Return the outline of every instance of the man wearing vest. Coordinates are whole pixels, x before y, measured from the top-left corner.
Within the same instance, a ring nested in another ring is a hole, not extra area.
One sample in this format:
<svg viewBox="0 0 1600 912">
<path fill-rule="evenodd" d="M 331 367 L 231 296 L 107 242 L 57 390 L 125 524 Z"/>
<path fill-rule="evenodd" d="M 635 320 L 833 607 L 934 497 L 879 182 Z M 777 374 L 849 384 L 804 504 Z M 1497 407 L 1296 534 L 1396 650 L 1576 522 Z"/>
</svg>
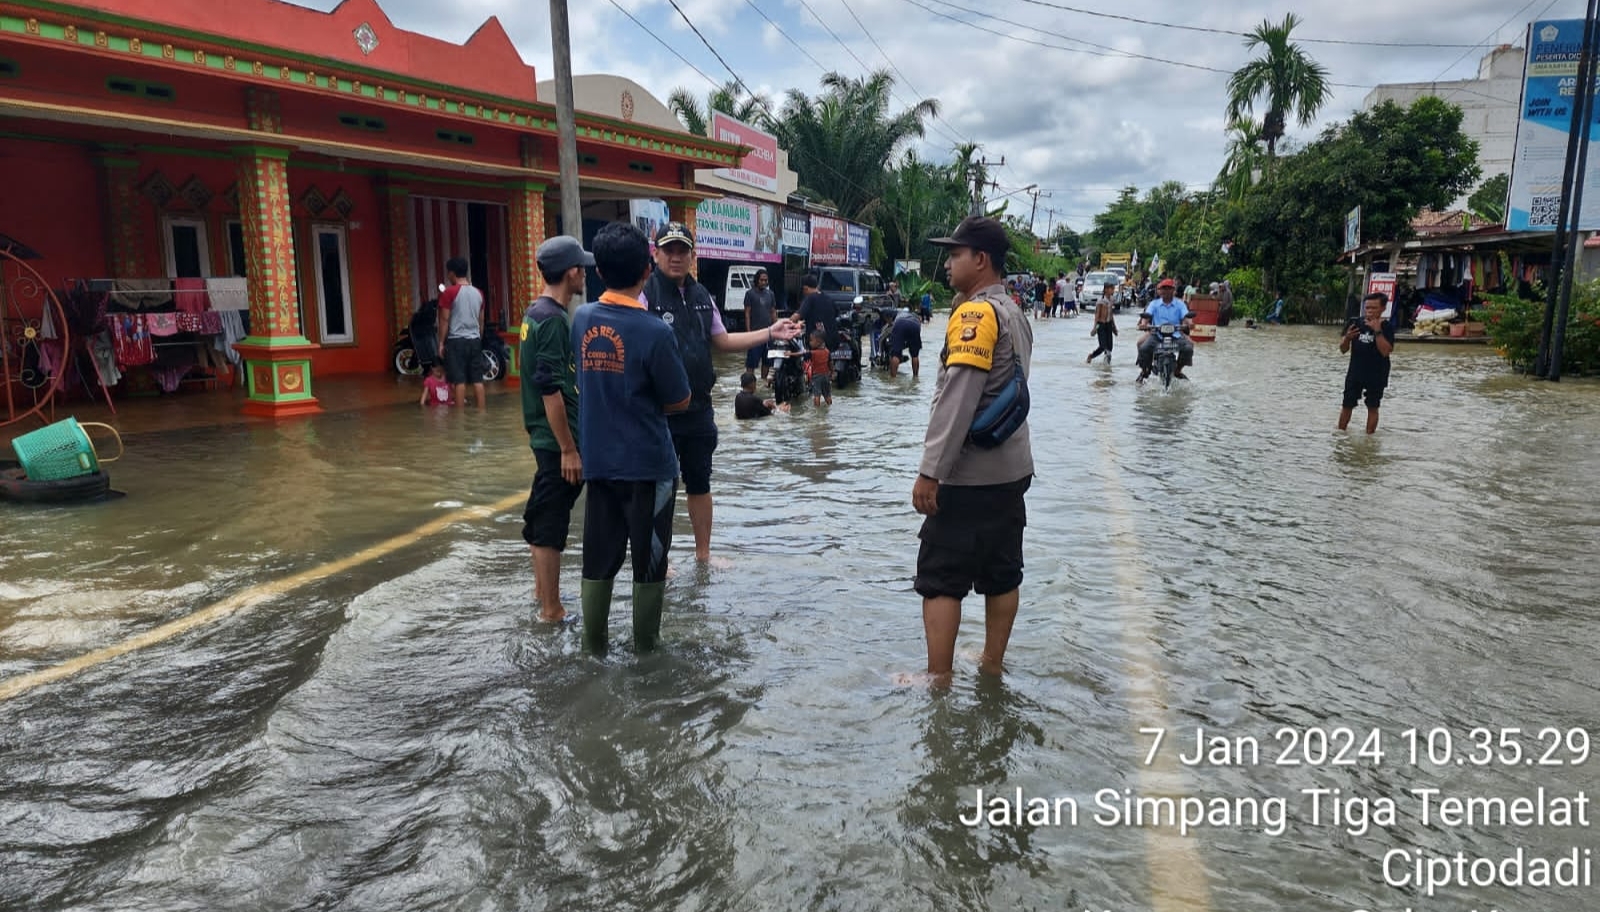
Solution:
<svg viewBox="0 0 1600 912">
<path fill-rule="evenodd" d="M 929 242 L 950 249 L 947 266 L 957 303 L 949 319 L 920 471 L 912 492 L 913 507 L 924 516 L 914 589 L 922 596 L 929 673 L 939 685 L 949 682 L 963 598 L 973 589 L 985 598 L 986 638 L 979 668 L 983 674 L 999 675 L 1019 604 L 1026 494 L 1034 472 L 1027 422 L 995 447 L 980 447 L 969 438 L 976 416 L 1005 392 L 1019 367 L 1026 377 L 1031 362 L 1032 330 L 1028 320 L 1010 300 L 1003 279 L 1009 236 L 994 219 L 974 217 L 964 220 L 950 237 Z"/>
<path fill-rule="evenodd" d="M 655 238 L 655 268 L 639 299 L 673 330 L 692 390 L 688 411 L 667 416 L 682 475 L 698 561 L 709 561 L 713 511 L 710 484 L 712 458 L 718 439 L 711 394 L 715 381 L 711 350 L 744 353 L 756 345 L 792 339 L 802 331 L 797 323 L 781 319 L 765 329 L 729 334 L 708 291 L 689 274 L 694 260 L 694 237 L 685 225 L 674 221 L 661 227 Z"/>
</svg>

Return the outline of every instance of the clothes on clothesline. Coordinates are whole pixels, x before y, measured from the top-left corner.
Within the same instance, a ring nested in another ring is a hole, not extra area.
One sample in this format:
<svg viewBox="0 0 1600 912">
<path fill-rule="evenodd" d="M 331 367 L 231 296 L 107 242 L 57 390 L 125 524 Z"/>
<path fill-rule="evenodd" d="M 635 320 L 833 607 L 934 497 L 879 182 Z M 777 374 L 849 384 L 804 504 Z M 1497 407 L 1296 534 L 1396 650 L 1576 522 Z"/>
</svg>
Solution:
<svg viewBox="0 0 1600 912">
<path fill-rule="evenodd" d="M 150 334 L 157 337 L 166 337 L 175 335 L 179 332 L 177 314 L 169 312 L 164 313 L 151 313 L 143 315 Z"/>
<path fill-rule="evenodd" d="M 205 278 L 204 285 L 211 309 L 219 312 L 240 311 L 247 311 L 249 307 L 248 292 L 248 280 L 242 277 Z"/>
<path fill-rule="evenodd" d="M 198 313 L 211 309 L 205 278 L 178 278 L 173 280 L 174 291 L 177 309 L 182 313 Z"/>
<path fill-rule="evenodd" d="M 133 310 L 150 310 L 173 302 L 172 279 L 124 278 L 117 278 L 112 280 L 111 294 L 115 302 Z"/>
<path fill-rule="evenodd" d="M 116 361 L 119 367 L 139 366 L 151 363 L 154 359 L 153 343 L 142 314 L 113 314 L 111 319 Z"/>
</svg>

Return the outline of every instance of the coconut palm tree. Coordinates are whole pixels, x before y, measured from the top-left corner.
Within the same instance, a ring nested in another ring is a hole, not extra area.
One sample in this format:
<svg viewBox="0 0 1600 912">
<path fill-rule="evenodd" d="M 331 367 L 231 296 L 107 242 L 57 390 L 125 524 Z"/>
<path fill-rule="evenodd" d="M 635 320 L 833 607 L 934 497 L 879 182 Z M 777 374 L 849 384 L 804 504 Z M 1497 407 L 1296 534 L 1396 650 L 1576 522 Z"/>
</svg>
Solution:
<svg viewBox="0 0 1600 912">
<path fill-rule="evenodd" d="M 1265 156 L 1262 126 L 1249 118 L 1238 118 L 1229 124 L 1225 162 L 1215 181 L 1216 188 L 1224 192 L 1228 199 L 1235 202 L 1241 199 L 1255 181 L 1257 174 L 1263 167 Z"/>
<path fill-rule="evenodd" d="M 922 100 L 912 107 L 891 115 L 893 77 L 884 69 L 858 79 L 831 72 L 822 78 L 823 91 L 814 98 L 791 88 L 773 128 L 803 186 L 818 198 L 831 201 L 845 218 L 858 218 L 882 196 L 887 175 L 896 154 L 908 142 L 925 135 L 924 120 L 937 115 L 939 107 L 937 100 Z"/>
<path fill-rule="evenodd" d="M 1250 61 L 1230 76 L 1228 83 L 1227 119 L 1231 122 L 1253 113 L 1258 102 L 1265 107 L 1260 137 L 1266 144 L 1268 165 L 1275 156 L 1278 142 L 1285 134 L 1288 120 L 1293 115 L 1300 126 L 1309 126 L 1332 93 L 1327 70 L 1315 61 L 1299 46 L 1290 41 L 1290 33 L 1301 22 L 1290 12 L 1279 26 L 1265 20 L 1245 39 L 1246 49 L 1264 48 L 1264 55 Z"/>
<path fill-rule="evenodd" d="M 758 126 L 766 125 L 769 99 L 763 94 L 748 94 L 740 83 L 730 81 L 710 93 L 704 102 L 687 89 L 681 88 L 673 90 L 668 99 L 668 107 L 690 133 L 708 137 L 711 117 L 714 112 L 721 112 L 743 122 Z"/>
</svg>

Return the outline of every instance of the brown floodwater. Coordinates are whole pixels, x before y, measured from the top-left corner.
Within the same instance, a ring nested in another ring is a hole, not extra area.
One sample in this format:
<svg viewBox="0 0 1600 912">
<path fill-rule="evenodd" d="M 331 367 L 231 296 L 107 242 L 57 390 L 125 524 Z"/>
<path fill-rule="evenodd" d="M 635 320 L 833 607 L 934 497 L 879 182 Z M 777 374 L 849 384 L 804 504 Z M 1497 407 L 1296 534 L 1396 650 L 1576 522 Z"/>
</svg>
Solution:
<svg viewBox="0 0 1600 912">
<path fill-rule="evenodd" d="M 1598 741 L 1595 479 L 1600 468 L 1600 385 L 1523 381 L 1485 350 L 1402 345 L 1377 436 L 1333 432 L 1344 367 L 1331 329 L 1227 327 L 1171 393 L 1133 383 L 1131 318 L 1125 317 L 1116 366 L 1087 365 L 1087 319 L 1037 323 L 1032 426 L 1038 475 L 1030 492 L 1024 600 L 1002 683 L 977 678 L 980 613 L 970 601 L 954 687 L 942 694 L 896 683 L 924 662 L 919 600 L 911 588 L 918 520 L 908 505 L 937 358 L 931 332 L 922 379 L 870 377 L 826 409 L 746 424 L 731 420 L 736 361 L 720 370 L 715 547 L 728 566 L 696 568 L 681 503 L 661 652 L 587 657 L 574 631 L 535 624 L 519 506 L 473 513 L 525 490 L 533 468 L 513 396 L 495 396 L 485 414 L 394 406 L 288 422 L 132 434 L 112 476 L 123 500 L 45 511 L 0 504 L 0 687 L 248 592 L 259 598 L 180 633 L 0 699 L 0 908 L 11 910 L 1029 910 L 1522 910 L 1597 907 L 1593 888 L 1396 884 L 1416 857 L 1558 857 L 1596 842 L 1586 827 L 1424 824 L 1418 788 L 1461 797 L 1576 796 L 1600 790 L 1600 759 L 1579 763 L 1577 729 Z M 1228 817 L 1186 829 L 1096 822 L 1097 798 L 1223 799 Z M 1018 790 L 1080 808 L 1079 820 L 966 823 L 978 789 L 1013 797 Z M 1310 788 L 1397 806 L 1391 819 L 1341 799 L 1342 825 L 1310 819 Z M 1200 766 L 1180 762 L 1197 726 L 1234 741 Z M 1493 736 L 1492 761 L 1478 765 L 1475 727 Z M 565 561 L 564 591 L 577 592 L 577 546 Z M 380 557 L 319 570 L 383 542 Z M 1172 733 L 1147 764 L 1152 728 Z M 1341 755 L 1341 729 L 1363 737 Z"/>
</svg>

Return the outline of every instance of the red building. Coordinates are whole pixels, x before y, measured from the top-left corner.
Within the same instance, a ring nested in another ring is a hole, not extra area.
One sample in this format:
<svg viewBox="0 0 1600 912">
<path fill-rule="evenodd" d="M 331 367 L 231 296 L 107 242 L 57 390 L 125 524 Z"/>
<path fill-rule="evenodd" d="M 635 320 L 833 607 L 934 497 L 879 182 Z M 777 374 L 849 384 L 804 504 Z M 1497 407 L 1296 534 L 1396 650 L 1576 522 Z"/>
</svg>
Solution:
<svg viewBox="0 0 1600 912">
<path fill-rule="evenodd" d="M 464 255 L 489 303 L 490 317 L 509 327 L 541 289 L 532 251 L 557 225 L 559 191 L 554 106 L 536 98 L 536 78 L 493 17 L 462 46 L 395 28 L 374 0 L 347 0 L 330 14 L 270 0 L 0 0 L 0 230 L 39 253 L 30 264 L 56 288 L 78 279 L 114 280 L 113 288 L 147 287 L 137 280 L 245 276 L 249 335 L 239 343 L 251 412 L 278 415 L 315 411 L 312 376 L 390 370 L 391 342 L 442 278 L 444 258 Z M 578 123 L 581 194 L 585 200 L 663 197 L 685 222 L 708 193 L 695 190 L 694 169 L 735 166 L 740 148 L 688 134 L 580 112 Z"/>
</svg>

